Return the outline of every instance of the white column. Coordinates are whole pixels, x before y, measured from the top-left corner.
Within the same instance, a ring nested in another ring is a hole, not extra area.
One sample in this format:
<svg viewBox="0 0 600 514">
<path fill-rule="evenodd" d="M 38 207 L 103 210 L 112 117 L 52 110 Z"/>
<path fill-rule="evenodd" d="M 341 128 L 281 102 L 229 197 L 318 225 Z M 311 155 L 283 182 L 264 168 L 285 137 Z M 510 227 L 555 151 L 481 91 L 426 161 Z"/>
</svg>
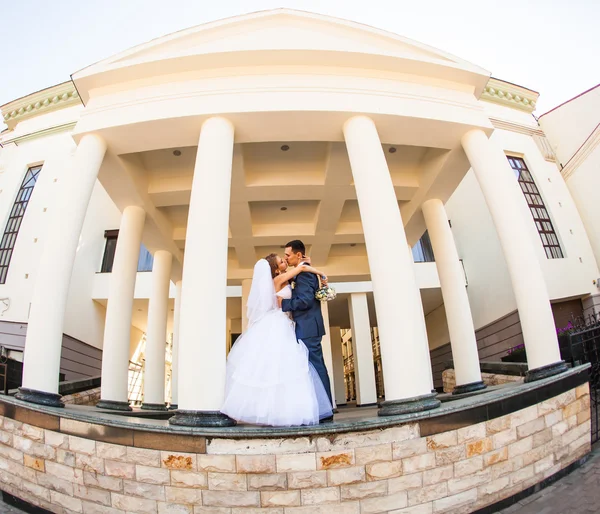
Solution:
<svg viewBox="0 0 600 514">
<path fill-rule="evenodd" d="M 180 320 L 181 300 L 182 280 L 176 281 L 173 323 L 173 344 L 172 355 L 171 384 L 171 403 L 170 408 L 175 410 L 178 406 L 178 393 L 179 371 L 179 328 Z"/>
<path fill-rule="evenodd" d="M 386 403 L 379 413 L 385 415 L 439 407 L 439 401 L 432 398 L 429 376 L 422 346 L 427 346 L 427 341 L 417 321 L 420 312 L 414 300 L 417 286 L 412 262 L 406 250 L 407 240 L 395 193 L 383 151 L 374 122 L 366 116 L 357 116 L 346 121 L 343 128 L 356 190 L 369 260 L 380 339 L 386 396 Z M 394 403 L 394 408 L 388 401 L 403 400 Z"/>
<path fill-rule="evenodd" d="M 464 135 L 461 142 L 480 186 L 494 222 L 507 264 L 518 309 L 527 355 L 529 371 L 561 362 L 554 321 L 544 278 L 527 227 L 530 220 L 524 220 L 520 213 L 520 204 L 524 199 L 505 154 L 497 143 L 490 141 L 482 130 L 475 129 Z M 567 368 L 559 365 L 556 372 Z"/>
<path fill-rule="evenodd" d="M 145 211 L 139 206 L 129 206 L 123 210 L 110 281 L 105 326 L 102 360 L 101 400 L 96 406 L 102 408 L 112 408 L 118 410 L 129 410 L 128 393 L 129 347 L 135 284 L 141 242 L 145 219 Z"/>
<path fill-rule="evenodd" d="M 324 324 L 326 328 L 326 334 L 322 338 L 322 346 L 323 356 L 326 368 L 330 381 L 330 386 L 333 379 L 333 366 L 331 340 L 331 336 L 329 332 L 329 325 L 328 302 L 321 302 L 321 308 Z M 332 391 L 333 410 L 336 408 L 336 402 Z"/>
<path fill-rule="evenodd" d="M 183 411 L 195 411 L 197 414 L 181 412 L 170 419 L 172 424 L 219 425 L 230 425 L 232 421 L 218 412 L 223 402 L 225 381 L 226 349 L 223 343 L 226 330 L 226 292 L 228 231 L 234 135 L 234 127 L 227 119 L 213 116 L 203 123 L 200 135 L 194 173 L 187 226 L 194 229 L 187 232 L 184 262 L 180 325 L 179 372 L 179 408 Z"/>
<path fill-rule="evenodd" d="M 58 388 L 64 317 L 73 265 L 85 216 L 92 193 L 106 150 L 106 142 L 99 136 L 92 133 L 83 136 L 77 148 L 72 164 L 59 185 L 60 190 L 51 209 L 52 215 L 41 258 L 36 274 L 36 279 L 33 291 L 25 345 L 22 390 L 17 397 L 36 403 L 45 403 L 49 405 L 61 406 L 58 395 Z"/>
<path fill-rule="evenodd" d="M 241 284 L 242 288 L 242 304 L 241 308 L 242 318 L 242 332 L 245 332 L 248 326 L 247 308 L 247 304 L 249 295 L 251 288 L 252 283 L 252 279 L 244 279 Z"/>
<path fill-rule="evenodd" d="M 332 355 L 332 364 L 333 370 L 332 381 L 333 389 L 332 393 L 335 398 L 336 405 L 344 405 L 347 403 L 344 379 L 344 364 L 342 351 L 340 327 L 330 327 L 329 332 L 330 332 Z"/>
<path fill-rule="evenodd" d="M 377 403 L 377 397 L 370 324 L 368 309 L 367 297 L 366 293 L 351 293 L 348 298 L 348 303 L 352 334 L 352 344 L 353 348 L 357 398 L 357 406 Z"/>
<path fill-rule="evenodd" d="M 170 278 L 172 263 L 172 255 L 169 251 L 159 250 L 154 253 L 152 272 L 152 281 L 149 301 L 145 358 L 144 391 L 144 401 L 141 409 L 152 409 L 165 410 L 165 354 Z"/>
<path fill-rule="evenodd" d="M 469 385 L 473 388 L 484 388 L 481 377 L 477 345 L 469 301 L 464 281 L 464 276 L 452 233 L 443 203 L 438 199 L 432 199 L 425 202 L 422 207 L 423 213 L 434 252 L 437 269 L 440 281 L 450 338 L 457 386 L 464 386 Z M 456 391 L 463 391 L 464 387 Z"/>
</svg>

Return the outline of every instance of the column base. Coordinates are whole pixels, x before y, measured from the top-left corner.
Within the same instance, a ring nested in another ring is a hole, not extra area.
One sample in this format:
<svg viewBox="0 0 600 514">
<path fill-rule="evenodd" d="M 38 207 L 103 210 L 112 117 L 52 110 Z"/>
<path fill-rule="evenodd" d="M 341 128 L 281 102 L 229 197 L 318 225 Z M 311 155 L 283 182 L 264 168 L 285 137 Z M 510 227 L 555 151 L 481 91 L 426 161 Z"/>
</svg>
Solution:
<svg viewBox="0 0 600 514">
<path fill-rule="evenodd" d="M 230 427 L 236 425 L 236 421 L 218 411 L 206 411 L 184 410 L 177 410 L 176 414 L 169 419 L 169 424 L 180 426 L 203 427 Z"/>
<path fill-rule="evenodd" d="M 171 404 L 168 409 L 169 410 L 178 410 L 178 404 Z"/>
<path fill-rule="evenodd" d="M 19 387 L 18 391 L 15 395 L 15 398 L 21 400 L 31 403 L 47 406 L 54 407 L 64 408 L 64 404 L 61 400 L 61 395 L 59 394 L 46 392 L 27 388 Z"/>
<path fill-rule="evenodd" d="M 168 410 L 165 404 L 163 403 L 142 403 L 141 407 L 139 407 L 143 410 L 167 411 Z"/>
<path fill-rule="evenodd" d="M 128 402 L 123 401 L 119 401 L 105 400 L 101 399 L 96 405 L 96 408 L 100 408 L 105 409 L 121 411 L 131 411 L 132 409 Z"/>
<path fill-rule="evenodd" d="M 568 370 L 568 365 L 562 360 L 555 363 L 537 368 L 533 369 L 527 371 L 525 378 L 525 383 L 532 382 L 549 377 L 562 373 Z"/>
<path fill-rule="evenodd" d="M 425 411 L 434 409 L 439 407 L 442 403 L 437 399 L 435 394 L 428 394 L 420 396 L 405 399 L 386 401 L 379 404 L 378 416 L 392 416 Z"/>
<path fill-rule="evenodd" d="M 454 389 L 452 393 L 454 395 L 469 393 L 482 390 L 488 387 L 481 380 L 476 382 L 468 383 L 467 384 L 457 385 Z"/>
</svg>

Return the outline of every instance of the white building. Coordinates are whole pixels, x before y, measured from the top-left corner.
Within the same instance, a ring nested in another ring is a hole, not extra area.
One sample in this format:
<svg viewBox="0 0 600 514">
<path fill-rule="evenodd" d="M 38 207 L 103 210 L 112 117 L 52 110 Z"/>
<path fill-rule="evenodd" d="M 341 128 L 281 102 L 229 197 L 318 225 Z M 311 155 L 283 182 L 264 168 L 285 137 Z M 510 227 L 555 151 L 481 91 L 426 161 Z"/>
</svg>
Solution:
<svg viewBox="0 0 600 514">
<path fill-rule="evenodd" d="M 102 374 L 102 405 L 127 408 L 127 366 L 145 332 L 145 403 L 154 408 L 164 404 L 165 341 L 173 339 L 176 363 L 173 402 L 186 411 L 210 413 L 220 407 L 227 347 L 244 326 L 244 303 L 255 261 L 296 237 L 306 242 L 314 264 L 326 271 L 340 295 L 329 306 L 329 339 L 324 343 L 338 403 L 346 402 L 340 330 L 351 328 L 357 403 L 364 405 L 378 402 L 370 327 L 377 327 L 386 397 L 382 414 L 410 410 L 415 398 L 434 409 L 430 355 L 437 386 L 443 361 L 453 358 L 459 386 L 466 390 L 482 387 L 478 360 L 498 359 L 508 348 L 525 341 L 530 370 L 552 373 L 563 370 L 554 329 L 570 317 L 594 308 L 600 251 L 595 221 L 593 159 L 598 160 L 597 90 L 586 94 L 596 111 L 577 100 L 541 118 L 541 128 L 532 115 L 538 93 L 492 77 L 485 70 L 424 44 L 355 23 L 284 9 L 246 15 L 185 30 L 139 46 L 72 74 L 72 80 L 1 106 L 7 129 L 0 135 L 0 222 L 5 231 L 0 250 L 0 345 L 17 354 L 25 348 L 23 387 L 31 401 L 55 403 L 59 370 L 68 379 Z M 407 243 L 418 258 L 428 238 L 418 243 L 427 229 L 436 262 L 412 262 Z M 153 273 L 136 272 L 142 243 L 155 256 Z M 582 110 L 590 115 L 577 134 L 568 128 Z"/>
</svg>

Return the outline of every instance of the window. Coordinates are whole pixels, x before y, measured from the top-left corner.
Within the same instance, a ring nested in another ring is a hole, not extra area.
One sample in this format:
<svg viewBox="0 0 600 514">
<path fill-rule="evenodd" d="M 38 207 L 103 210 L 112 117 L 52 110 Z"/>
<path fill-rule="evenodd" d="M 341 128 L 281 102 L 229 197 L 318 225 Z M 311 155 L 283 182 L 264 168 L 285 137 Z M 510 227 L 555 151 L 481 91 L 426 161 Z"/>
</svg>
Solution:
<svg viewBox="0 0 600 514">
<path fill-rule="evenodd" d="M 541 239 L 546 255 L 548 259 L 560 258 L 564 257 L 563 253 L 551 220 L 540 193 L 531 174 L 522 158 L 507 156 L 508 160 L 517 178 L 522 191 L 524 195 Z"/>
<path fill-rule="evenodd" d="M 434 262 L 435 260 L 431 243 L 427 230 L 423 235 L 416 244 L 412 248 L 413 259 L 415 263 L 430 262 Z"/>
<path fill-rule="evenodd" d="M 3 236 L 0 242 L 0 284 L 5 284 L 12 255 L 22 221 L 34 188 L 39 176 L 42 166 L 36 166 L 28 169 L 21 186 L 17 194 L 7 222 Z"/>
<path fill-rule="evenodd" d="M 119 230 L 106 230 L 105 235 L 106 242 L 100 273 L 111 273 L 113 266 L 117 243 Z M 140 272 L 152 271 L 153 261 L 153 257 L 143 244 L 140 246 L 140 252 L 138 258 L 138 264 L 137 271 Z"/>
</svg>

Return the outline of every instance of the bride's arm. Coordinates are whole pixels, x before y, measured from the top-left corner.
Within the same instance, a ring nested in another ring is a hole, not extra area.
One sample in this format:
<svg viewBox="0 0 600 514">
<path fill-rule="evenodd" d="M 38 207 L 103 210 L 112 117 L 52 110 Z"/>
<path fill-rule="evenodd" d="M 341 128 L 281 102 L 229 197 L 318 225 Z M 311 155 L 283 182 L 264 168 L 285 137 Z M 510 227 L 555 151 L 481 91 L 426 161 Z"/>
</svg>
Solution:
<svg viewBox="0 0 600 514">
<path fill-rule="evenodd" d="M 305 272 L 309 272 L 318 275 L 322 277 L 326 275 L 323 272 L 311 266 L 306 265 L 302 265 L 296 267 L 292 270 L 281 274 L 274 278 L 274 282 L 276 286 L 278 286 L 285 282 L 290 280 L 296 276 L 300 273 Z"/>
</svg>

